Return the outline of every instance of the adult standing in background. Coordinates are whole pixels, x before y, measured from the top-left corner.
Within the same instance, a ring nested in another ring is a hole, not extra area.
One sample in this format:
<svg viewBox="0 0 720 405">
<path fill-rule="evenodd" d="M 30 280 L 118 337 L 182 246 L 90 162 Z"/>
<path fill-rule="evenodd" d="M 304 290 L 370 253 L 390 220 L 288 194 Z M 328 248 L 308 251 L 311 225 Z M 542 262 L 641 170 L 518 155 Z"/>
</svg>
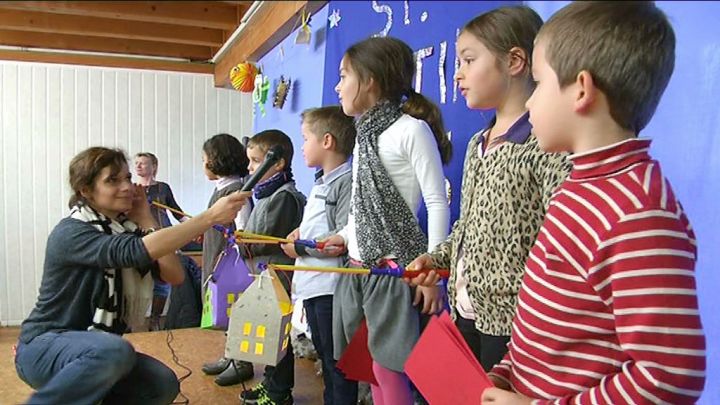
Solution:
<svg viewBox="0 0 720 405">
<path fill-rule="evenodd" d="M 147 152 L 142 152 L 135 155 L 135 171 L 138 178 L 138 183 L 143 186 L 149 201 L 154 201 L 168 206 L 178 211 L 183 212 L 175 200 L 170 186 L 166 183 L 157 181 L 155 177 L 157 173 L 158 165 L 158 159 L 153 153 Z M 155 280 L 151 310 L 151 315 L 149 327 L 150 330 L 160 330 L 159 321 L 170 293 L 170 285 L 160 280 Z M 151 213 L 158 225 L 162 228 L 168 227 L 172 225 L 166 210 L 151 204 L 150 207 Z M 189 218 L 175 212 L 171 212 L 176 219 L 181 222 Z"/>
</svg>

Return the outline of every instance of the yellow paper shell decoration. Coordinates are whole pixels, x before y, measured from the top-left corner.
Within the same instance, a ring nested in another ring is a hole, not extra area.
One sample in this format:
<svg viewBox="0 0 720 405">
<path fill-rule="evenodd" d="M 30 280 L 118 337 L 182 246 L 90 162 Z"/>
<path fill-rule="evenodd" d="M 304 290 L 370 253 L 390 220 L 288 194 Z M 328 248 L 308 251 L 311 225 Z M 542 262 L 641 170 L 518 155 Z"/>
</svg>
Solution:
<svg viewBox="0 0 720 405">
<path fill-rule="evenodd" d="M 242 92 L 252 92 L 254 89 L 255 76 L 257 75 L 258 71 L 257 67 L 253 64 L 249 62 L 245 62 L 239 64 L 231 69 L 230 78 L 233 88 Z"/>
</svg>

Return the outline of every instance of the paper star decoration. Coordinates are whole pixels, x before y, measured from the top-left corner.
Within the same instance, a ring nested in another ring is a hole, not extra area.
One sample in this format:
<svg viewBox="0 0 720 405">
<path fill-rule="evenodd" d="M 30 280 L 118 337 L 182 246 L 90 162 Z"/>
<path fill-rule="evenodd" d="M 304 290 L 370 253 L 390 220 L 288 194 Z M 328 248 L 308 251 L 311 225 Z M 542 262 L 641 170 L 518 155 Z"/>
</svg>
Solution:
<svg viewBox="0 0 720 405">
<path fill-rule="evenodd" d="M 330 28 L 337 27 L 339 26 L 339 23 L 341 19 L 340 12 L 340 10 L 336 9 L 335 8 L 332 13 L 328 18 L 328 19 L 330 23 Z"/>
</svg>

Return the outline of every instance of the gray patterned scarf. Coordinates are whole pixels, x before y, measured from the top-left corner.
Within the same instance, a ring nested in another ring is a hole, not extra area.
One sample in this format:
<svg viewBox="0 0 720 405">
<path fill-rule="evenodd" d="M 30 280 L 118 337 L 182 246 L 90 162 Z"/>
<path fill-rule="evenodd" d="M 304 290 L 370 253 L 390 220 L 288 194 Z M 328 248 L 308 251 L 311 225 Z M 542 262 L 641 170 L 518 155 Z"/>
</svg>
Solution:
<svg viewBox="0 0 720 405">
<path fill-rule="evenodd" d="M 384 101 L 374 106 L 359 118 L 356 124 L 358 148 L 358 169 L 353 204 L 358 244 L 362 261 L 371 265 L 386 256 L 394 256 L 401 265 L 405 266 L 426 250 L 427 241 L 413 213 L 395 186 L 380 158 L 378 147 L 378 137 L 382 133 L 403 115 L 400 104 Z"/>
</svg>

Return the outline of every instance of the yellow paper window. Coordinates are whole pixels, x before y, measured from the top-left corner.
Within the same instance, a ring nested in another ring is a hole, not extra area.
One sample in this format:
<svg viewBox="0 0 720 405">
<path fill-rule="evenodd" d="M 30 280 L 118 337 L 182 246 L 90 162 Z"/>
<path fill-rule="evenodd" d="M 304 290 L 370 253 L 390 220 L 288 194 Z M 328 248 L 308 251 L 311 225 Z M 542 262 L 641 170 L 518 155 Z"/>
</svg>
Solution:
<svg viewBox="0 0 720 405">
<path fill-rule="evenodd" d="M 240 348 L 241 352 L 247 353 L 249 350 L 249 342 L 245 340 L 243 340 L 240 345 Z"/>
<path fill-rule="evenodd" d="M 255 354 L 257 355 L 261 355 L 263 354 L 263 350 L 264 348 L 262 343 L 255 343 Z"/>
<path fill-rule="evenodd" d="M 256 332 L 256 336 L 259 338 L 265 338 L 266 328 L 264 325 L 258 325 L 257 328 Z"/>
<path fill-rule="evenodd" d="M 250 336 L 252 329 L 252 323 L 248 322 L 245 322 L 243 328 L 243 335 L 248 336 Z"/>
<path fill-rule="evenodd" d="M 227 296 L 227 303 L 231 305 L 232 304 L 235 302 L 235 294 L 233 293 L 228 293 Z"/>
</svg>

